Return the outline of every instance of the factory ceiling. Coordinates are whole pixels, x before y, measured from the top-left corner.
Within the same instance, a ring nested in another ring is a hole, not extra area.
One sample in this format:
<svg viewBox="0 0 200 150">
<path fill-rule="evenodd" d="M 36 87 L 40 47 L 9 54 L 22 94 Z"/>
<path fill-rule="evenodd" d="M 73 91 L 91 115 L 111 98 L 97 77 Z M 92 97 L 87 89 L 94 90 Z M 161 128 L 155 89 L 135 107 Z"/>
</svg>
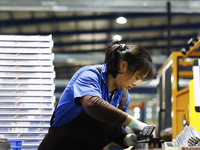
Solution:
<svg viewBox="0 0 200 150">
<path fill-rule="evenodd" d="M 130 0 L 83 0 L 42 0 L 19 0 L 15 1 L 11 0 L 0 0 L 0 34 L 33 35 L 52 35 L 54 43 L 53 51 L 55 55 L 54 63 L 57 83 L 59 79 L 66 80 L 70 78 L 78 68 L 84 65 L 102 63 L 104 60 L 104 53 L 106 45 L 111 38 L 115 35 L 120 35 L 122 38 L 121 42 L 126 42 L 135 44 L 139 44 L 148 50 L 152 56 L 155 63 L 158 69 L 164 63 L 168 56 L 172 51 L 180 51 L 181 48 L 186 46 L 189 39 L 200 34 L 200 1 L 184 0 L 180 1 L 176 0 L 167 1 L 163 0 L 158 1 L 154 0 L 140 0 L 136 1 Z M 128 21 L 124 24 L 117 24 L 116 19 L 121 16 L 125 17 Z M 154 84 L 152 89 L 141 90 L 145 93 L 156 94 L 156 85 Z M 59 92 L 64 89 L 58 87 L 57 90 Z"/>
<path fill-rule="evenodd" d="M 15 0 L 17 1 L 9 0 L 1 0 L 0 10 L 5 11 L 9 10 L 10 11 L 22 11 L 20 10 L 27 11 L 59 11 L 57 12 L 64 11 L 73 11 L 102 12 L 160 12 L 166 12 L 166 2 L 170 2 L 172 6 L 172 12 L 181 13 L 187 13 L 200 12 L 199 8 L 200 2 L 197 0 L 83 0 L 85 1 L 79 0 L 26 0 Z"/>
</svg>

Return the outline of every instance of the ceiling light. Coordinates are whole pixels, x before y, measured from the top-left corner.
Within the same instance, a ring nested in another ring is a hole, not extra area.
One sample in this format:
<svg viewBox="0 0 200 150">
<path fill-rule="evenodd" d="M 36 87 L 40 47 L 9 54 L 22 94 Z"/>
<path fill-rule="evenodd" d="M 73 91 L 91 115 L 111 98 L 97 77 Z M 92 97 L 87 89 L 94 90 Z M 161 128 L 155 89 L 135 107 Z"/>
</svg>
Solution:
<svg viewBox="0 0 200 150">
<path fill-rule="evenodd" d="M 120 35 L 115 35 L 111 38 L 114 40 L 122 41 L 120 40 L 122 40 L 122 36 Z"/>
<path fill-rule="evenodd" d="M 120 24 L 125 24 L 127 21 L 128 20 L 124 17 L 118 17 L 116 20 L 117 23 Z"/>
</svg>

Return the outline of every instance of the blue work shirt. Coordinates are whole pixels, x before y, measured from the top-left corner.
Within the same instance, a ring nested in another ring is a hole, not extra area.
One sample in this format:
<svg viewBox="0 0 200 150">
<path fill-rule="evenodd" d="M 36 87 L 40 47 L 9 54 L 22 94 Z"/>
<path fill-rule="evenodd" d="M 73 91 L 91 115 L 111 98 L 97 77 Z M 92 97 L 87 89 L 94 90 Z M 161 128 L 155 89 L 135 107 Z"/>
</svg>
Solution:
<svg viewBox="0 0 200 150">
<path fill-rule="evenodd" d="M 110 101 L 110 99 L 108 85 L 108 79 L 107 66 L 105 65 L 95 65 L 100 68 L 101 72 L 101 75 L 100 73 L 95 66 L 88 65 L 88 66 L 83 67 L 74 74 L 69 83 L 63 92 L 61 96 L 56 110 L 55 111 L 55 117 L 53 121 L 53 125 L 51 126 L 59 127 L 64 125 L 71 121 L 73 119 L 80 115 L 80 113 L 84 111 L 84 109 L 78 99 L 78 98 L 82 97 L 86 95 L 94 95 L 98 96 L 112 105 L 118 108 L 120 102 L 123 94 L 124 92 L 121 90 L 117 89 L 114 95 Z M 129 94 L 128 94 L 126 103 L 125 112 L 127 112 L 128 106 L 130 101 Z"/>
</svg>

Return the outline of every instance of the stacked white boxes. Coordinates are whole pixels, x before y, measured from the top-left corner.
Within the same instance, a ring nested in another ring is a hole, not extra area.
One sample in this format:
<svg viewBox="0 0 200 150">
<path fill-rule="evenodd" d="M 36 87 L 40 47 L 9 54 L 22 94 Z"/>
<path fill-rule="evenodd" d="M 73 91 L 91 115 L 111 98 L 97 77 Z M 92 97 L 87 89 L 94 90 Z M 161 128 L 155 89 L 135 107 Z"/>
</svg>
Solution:
<svg viewBox="0 0 200 150">
<path fill-rule="evenodd" d="M 55 87 L 54 82 L 55 75 L 53 63 L 54 56 L 52 52 L 53 44 L 52 37 L 51 35 L 43 36 L 33 36 L 11 35 L 0 35 L 0 138 L 8 138 L 8 140 L 22 140 L 23 150 L 29 149 L 36 150 L 38 146 L 44 137 L 47 132 L 50 125 L 50 118 L 53 112 L 55 99 L 54 94 Z"/>
</svg>

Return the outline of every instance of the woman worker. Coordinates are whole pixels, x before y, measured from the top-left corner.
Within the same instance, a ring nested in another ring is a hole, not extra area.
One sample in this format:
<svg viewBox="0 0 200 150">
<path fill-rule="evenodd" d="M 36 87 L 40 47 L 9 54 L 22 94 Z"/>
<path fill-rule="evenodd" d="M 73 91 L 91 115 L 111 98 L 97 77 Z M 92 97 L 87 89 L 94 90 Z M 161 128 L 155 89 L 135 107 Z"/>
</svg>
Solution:
<svg viewBox="0 0 200 150">
<path fill-rule="evenodd" d="M 131 127 L 129 128 L 142 130 L 147 124 L 140 122 L 132 116 L 126 113 L 127 111 L 130 99 L 128 91 L 135 86 L 141 85 L 143 80 L 151 80 L 154 76 L 156 71 L 151 57 L 148 52 L 141 47 L 136 45 L 126 45 L 116 41 L 111 41 L 106 48 L 105 60 L 105 64 L 93 66 L 91 65 L 86 66 L 77 71 L 72 78 L 62 94 L 52 119 L 52 125 L 39 147 L 38 150 L 62 150 L 66 149 L 73 150 L 102 150 L 107 145 L 112 142 L 117 144 L 124 148 L 130 146 L 134 146 L 135 142 L 136 142 L 132 134 L 127 133 L 124 129 L 125 125 Z"/>
</svg>

